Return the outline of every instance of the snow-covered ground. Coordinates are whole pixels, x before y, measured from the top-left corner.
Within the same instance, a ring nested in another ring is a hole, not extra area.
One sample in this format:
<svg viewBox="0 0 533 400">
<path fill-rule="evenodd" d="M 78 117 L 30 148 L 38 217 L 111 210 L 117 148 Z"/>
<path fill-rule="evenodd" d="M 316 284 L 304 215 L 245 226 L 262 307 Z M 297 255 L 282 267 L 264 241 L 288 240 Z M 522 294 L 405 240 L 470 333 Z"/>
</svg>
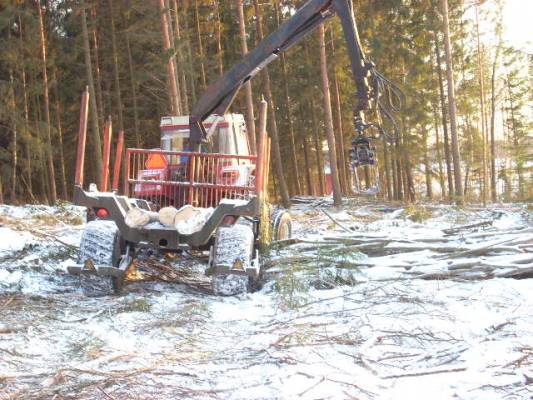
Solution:
<svg viewBox="0 0 533 400">
<path fill-rule="evenodd" d="M 295 221 L 294 233 L 300 241 L 273 251 L 263 262 L 269 269 L 264 287 L 258 292 L 237 297 L 215 297 L 206 288 L 209 281 L 200 274 L 203 265 L 190 259 L 174 262 L 176 283 L 140 282 L 129 285 L 122 297 L 84 298 L 76 278 L 66 275 L 67 266 L 76 262 L 76 247 L 81 236 L 83 210 L 72 206 L 53 208 L 42 206 L 0 207 L 0 399 L 161 399 L 165 398 L 222 399 L 532 399 L 533 388 L 533 280 L 504 278 L 510 276 L 524 277 L 532 267 L 532 215 L 526 206 L 502 206 L 484 210 L 462 210 L 447 206 L 427 206 L 428 214 L 418 218 L 400 207 L 349 201 L 341 211 L 324 205 L 325 212 L 309 205 L 295 206 L 291 212 Z M 489 220 L 492 224 L 448 234 L 443 230 Z"/>
</svg>

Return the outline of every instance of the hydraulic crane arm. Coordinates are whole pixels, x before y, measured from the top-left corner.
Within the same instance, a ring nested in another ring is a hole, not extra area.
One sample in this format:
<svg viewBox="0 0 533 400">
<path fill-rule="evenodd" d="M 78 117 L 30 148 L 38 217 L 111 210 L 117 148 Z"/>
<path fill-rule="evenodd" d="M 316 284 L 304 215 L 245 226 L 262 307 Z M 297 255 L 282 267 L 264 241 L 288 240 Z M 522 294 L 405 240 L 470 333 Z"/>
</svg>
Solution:
<svg viewBox="0 0 533 400">
<path fill-rule="evenodd" d="M 207 133 L 203 125 L 203 121 L 212 114 L 222 115 L 226 113 L 239 90 L 243 85 L 272 61 L 277 58 L 280 53 L 287 50 L 297 43 L 327 19 L 336 15 L 340 18 L 351 62 L 352 75 L 357 88 L 356 95 L 357 102 L 354 108 L 356 129 L 361 133 L 365 127 L 363 112 L 369 109 L 373 96 L 377 96 L 369 86 L 368 81 L 373 65 L 366 60 L 361 45 L 353 14 L 353 7 L 352 0 L 309 0 L 275 31 L 261 41 L 257 47 L 245 56 L 241 62 L 235 65 L 220 78 L 208 87 L 194 107 L 190 116 L 191 138 L 192 144 L 197 146 L 207 138 Z"/>
</svg>

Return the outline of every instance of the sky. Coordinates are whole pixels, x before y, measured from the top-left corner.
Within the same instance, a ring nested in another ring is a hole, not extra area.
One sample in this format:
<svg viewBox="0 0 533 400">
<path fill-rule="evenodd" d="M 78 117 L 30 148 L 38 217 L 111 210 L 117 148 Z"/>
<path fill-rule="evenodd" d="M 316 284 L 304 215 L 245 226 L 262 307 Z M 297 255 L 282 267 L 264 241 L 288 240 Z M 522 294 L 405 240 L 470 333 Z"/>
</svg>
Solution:
<svg viewBox="0 0 533 400">
<path fill-rule="evenodd" d="M 504 21 L 505 29 L 504 36 L 506 40 L 514 46 L 526 49 L 529 54 L 533 53 L 533 25 L 532 21 L 533 13 L 533 0 L 507 0 L 504 11 Z"/>
</svg>

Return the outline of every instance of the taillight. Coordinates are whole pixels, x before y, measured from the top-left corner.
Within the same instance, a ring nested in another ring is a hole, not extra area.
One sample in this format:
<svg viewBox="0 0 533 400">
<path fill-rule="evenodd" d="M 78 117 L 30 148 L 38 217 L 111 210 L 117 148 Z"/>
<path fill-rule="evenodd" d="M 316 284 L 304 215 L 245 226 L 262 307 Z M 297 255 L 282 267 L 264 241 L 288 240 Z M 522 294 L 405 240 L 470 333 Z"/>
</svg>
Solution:
<svg viewBox="0 0 533 400">
<path fill-rule="evenodd" d="M 96 212 L 97 217 L 103 219 L 109 217 L 109 213 L 107 209 L 103 208 L 98 208 Z"/>
</svg>

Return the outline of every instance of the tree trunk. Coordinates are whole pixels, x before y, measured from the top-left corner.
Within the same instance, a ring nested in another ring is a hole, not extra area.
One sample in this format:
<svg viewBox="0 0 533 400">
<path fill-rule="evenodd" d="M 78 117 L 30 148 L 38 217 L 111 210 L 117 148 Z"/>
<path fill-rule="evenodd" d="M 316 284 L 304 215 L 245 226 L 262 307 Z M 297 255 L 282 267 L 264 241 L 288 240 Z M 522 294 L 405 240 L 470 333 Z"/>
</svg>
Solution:
<svg viewBox="0 0 533 400">
<path fill-rule="evenodd" d="M 17 201 L 17 174 L 18 160 L 17 156 L 18 144 L 18 123 L 15 94 L 13 71 L 10 66 L 9 71 L 9 76 L 10 84 L 9 89 L 10 101 L 9 101 L 11 109 L 12 117 L 12 128 L 11 155 L 12 155 L 11 159 L 12 163 L 11 168 L 11 180 L 10 197 L 11 203 L 15 204 Z M 8 29 L 8 38 L 10 35 L 10 29 Z"/>
<path fill-rule="evenodd" d="M 172 0 L 165 0 L 165 10 L 167 18 L 168 26 L 167 24 L 170 43 L 170 53 L 175 73 L 175 78 L 177 90 L 177 100 L 179 115 L 183 115 L 183 108 L 182 91 L 180 83 L 180 76 L 181 74 L 176 55 L 177 54 L 175 40 L 174 25 L 172 21 L 170 2 Z"/>
<path fill-rule="evenodd" d="M 323 96 L 323 103 L 325 118 L 325 128 L 328 145 L 330 166 L 330 171 L 332 180 L 333 192 L 334 206 L 338 206 L 342 205 L 342 193 L 337 168 L 338 164 L 337 159 L 335 139 L 331 101 L 329 81 L 327 66 L 327 61 L 325 39 L 325 30 L 323 22 L 319 27 L 318 32 L 319 39 L 320 57 L 321 76 Z"/>
<path fill-rule="evenodd" d="M 483 205 L 486 206 L 487 198 L 487 161 L 486 157 L 487 153 L 486 148 L 486 132 L 487 130 L 485 117 L 486 113 L 485 108 L 485 96 L 484 81 L 485 83 L 484 72 L 482 50 L 480 38 L 478 7 L 476 3 L 475 7 L 476 29 L 477 51 L 477 72 L 479 79 L 480 118 L 481 124 L 482 146 L 482 189 L 481 193 Z"/>
<path fill-rule="evenodd" d="M 31 151 L 37 154 L 36 161 L 33 165 L 32 173 L 39 178 L 37 180 L 40 189 L 42 202 L 49 203 L 49 195 L 48 191 L 49 187 L 47 184 L 49 179 L 45 150 L 43 144 L 45 141 L 41 128 L 41 124 L 37 124 L 36 127 L 37 134 L 34 148 Z M 42 121 L 41 111 L 40 96 L 32 96 L 33 104 L 33 121 Z M 29 87 L 34 87 L 36 84 L 36 79 L 35 74 L 30 68 L 30 81 Z"/>
<path fill-rule="evenodd" d="M 382 138 L 383 156 L 384 163 L 383 167 L 384 173 L 385 185 L 387 192 L 387 199 L 392 202 L 393 199 L 393 191 L 390 173 L 390 163 L 388 151 L 388 146 L 387 141 L 385 137 Z"/>
<path fill-rule="evenodd" d="M 516 159 L 515 164 L 516 173 L 518 177 L 518 196 L 520 201 L 525 200 L 526 196 L 524 175 L 523 171 L 524 167 L 524 163 L 522 157 L 519 140 L 515 112 L 515 105 L 513 99 L 513 94 L 511 88 L 511 84 L 509 74 L 507 80 L 507 85 L 509 105 L 511 115 L 510 116 L 511 121 L 512 139 L 516 154 L 515 155 Z"/>
<path fill-rule="evenodd" d="M 401 152 L 401 147 L 400 142 L 401 138 L 399 134 L 395 141 L 395 150 L 396 172 L 396 185 L 397 183 L 396 193 L 397 195 L 396 200 L 403 200 L 404 196 L 403 190 L 404 188 L 403 182 Z"/>
<path fill-rule="evenodd" d="M 438 37 L 435 33 L 435 47 L 437 62 L 437 71 L 438 75 L 440 99 L 441 107 L 441 113 L 443 130 L 444 142 L 444 149 L 446 164 L 448 187 L 448 197 L 451 202 L 453 196 L 454 190 L 453 179 L 453 175 L 451 163 L 451 155 L 449 143 L 447 119 L 446 105 L 442 72 L 441 63 L 441 56 L 439 47 L 438 42 Z"/>
<path fill-rule="evenodd" d="M 159 0 L 160 21 L 163 41 L 163 45 L 167 59 L 167 87 L 171 108 L 171 113 L 174 115 L 181 115 L 180 103 L 176 78 L 175 61 L 175 55 L 173 54 L 173 50 L 171 46 L 169 30 L 168 11 L 164 0 Z"/>
<path fill-rule="evenodd" d="M 30 144 L 32 137 L 29 127 L 29 107 L 27 86 L 26 79 L 26 72 L 24 63 L 21 63 L 22 88 L 23 92 L 24 110 L 24 132 L 25 148 L 26 164 L 25 169 L 27 182 L 26 183 L 27 191 L 31 198 L 34 198 L 32 179 L 32 153 Z M 24 42 L 22 20 L 20 16 L 18 17 L 20 33 L 20 53 L 23 59 L 25 57 L 24 46 Z"/>
<path fill-rule="evenodd" d="M 284 171 L 279 142 L 279 138 L 276 119 L 276 111 L 272 94 L 270 78 L 267 66 L 263 70 L 263 82 L 266 99 L 269 105 L 270 115 L 269 121 L 271 125 L 270 133 L 272 140 L 273 161 L 277 179 L 281 200 L 284 207 L 288 208 L 291 204 L 286 182 L 284 175 Z M 258 1 L 254 0 L 254 6 L 256 14 L 256 22 L 259 41 L 262 40 L 264 36 L 262 24 L 262 19 Z"/>
<path fill-rule="evenodd" d="M 199 54 L 201 71 L 201 76 L 202 88 L 205 89 L 207 81 L 207 76 L 205 67 L 204 62 L 204 54 L 203 43 L 201 33 L 200 16 L 198 4 L 198 0 L 194 0 L 195 9 L 196 25 L 196 29 L 198 45 Z"/>
<path fill-rule="evenodd" d="M 44 18 L 40 0 L 36 1 L 39 12 L 40 43 L 41 47 L 43 81 L 44 91 L 44 104 L 45 116 L 47 125 L 46 130 L 46 154 L 49 178 L 50 196 L 50 200 L 51 204 L 55 204 L 57 199 L 57 195 L 55 179 L 55 172 L 52 149 L 53 149 L 52 142 L 50 108 L 48 84 L 46 46 L 44 24 L 43 18 Z"/>
<path fill-rule="evenodd" d="M 118 114 L 119 126 L 119 131 L 123 131 L 124 129 L 123 108 L 121 92 L 119 73 L 119 66 L 117 46 L 116 40 L 115 23 L 113 5 L 113 0 L 109 0 L 109 8 L 111 31 L 111 40 L 113 60 L 114 86 L 115 91 L 116 105 Z"/>
<path fill-rule="evenodd" d="M 96 84 L 95 88 L 96 92 L 96 102 L 98 110 L 99 122 L 99 126 L 102 127 L 104 126 L 104 116 L 105 114 L 103 97 L 102 90 L 102 83 L 100 69 L 99 50 L 97 29 L 96 8 L 97 7 L 93 7 L 90 14 L 91 18 L 92 26 L 93 51 L 94 61 L 94 67 L 96 78 Z"/>
<path fill-rule="evenodd" d="M 0 204 L 4 204 L 3 187 L 2 182 L 2 178 L 0 173 Z"/>
<path fill-rule="evenodd" d="M 192 54 L 191 40 L 189 27 L 188 22 L 188 18 L 184 18 L 184 26 L 186 38 L 185 43 L 187 51 L 188 63 L 188 71 L 190 83 L 191 91 L 192 103 L 195 104 L 197 100 L 196 91 L 196 86 L 195 63 Z M 184 12 L 187 17 L 188 14 L 189 0 L 185 0 L 183 4 L 184 4 Z"/>
<path fill-rule="evenodd" d="M 68 199 L 68 194 L 66 176 L 65 161 L 64 157 L 63 136 L 61 117 L 61 111 L 59 93 L 57 72 L 57 68 L 55 66 L 53 71 L 54 87 L 55 107 L 56 119 L 56 123 L 58 135 L 59 159 L 60 163 L 61 183 L 62 196 L 64 200 Z"/>
<path fill-rule="evenodd" d="M 431 167 L 429 159 L 428 150 L 428 133 L 424 126 L 423 128 L 422 137 L 423 137 L 424 155 L 425 178 L 426 180 L 426 195 L 428 200 L 432 200 L 433 196 L 432 184 L 432 180 L 431 176 L 432 174 Z"/>
<path fill-rule="evenodd" d="M 293 194 L 301 194 L 300 178 L 300 174 L 297 162 L 297 158 L 294 134 L 294 127 L 291 112 L 291 99 L 289 94 L 288 77 L 284 52 L 281 54 L 281 67 L 285 101 L 285 109 L 287 117 L 288 127 L 288 134 L 290 154 L 291 168 L 293 173 L 292 177 L 293 187 Z M 279 5 L 275 2 L 274 9 L 278 27 L 280 26 L 280 14 Z"/>
<path fill-rule="evenodd" d="M 253 97 L 251 81 L 250 80 L 244 84 L 245 92 L 247 114 L 246 114 L 248 135 L 252 151 L 255 155 L 257 152 L 255 122 L 253 102 Z M 248 47 L 247 43 L 245 19 L 244 15 L 243 0 L 236 0 L 236 4 L 238 13 L 239 25 L 239 30 L 241 45 L 241 52 L 244 57 L 248 52 Z"/>
<path fill-rule="evenodd" d="M 445 58 L 447 69 L 448 102 L 450 117 L 450 123 L 452 151 L 452 157 L 454 172 L 454 181 L 456 202 L 459 204 L 463 204 L 463 189 L 460 154 L 457 129 L 455 92 L 453 72 L 452 53 L 452 48 L 450 38 L 448 8 L 448 0 L 441 0 L 441 4 L 443 16 L 443 20 L 445 47 Z"/>
<path fill-rule="evenodd" d="M 316 109 L 313 99 L 310 103 L 311 108 L 312 122 L 312 127 L 314 135 L 314 142 L 316 154 L 317 168 L 317 176 L 318 182 L 319 196 L 324 196 L 325 192 L 325 187 L 324 166 L 322 158 L 322 142 L 320 138 L 320 131 L 318 122 L 316 118 L 315 107 Z"/>
<path fill-rule="evenodd" d="M 223 59 L 222 38 L 221 40 L 222 33 L 220 13 L 220 0 L 215 2 L 215 13 L 216 19 L 215 32 L 217 48 L 217 52 L 218 70 L 220 76 L 223 76 L 224 72 Z"/>
<path fill-rule="evenodd" d="M 445 183 L 443 166 L 442 159 L 442 154 L 440 138 L 439 132 L 439 128 L 438 113 L 436 109 L 434 110 L 435 130 L 436 150 L 438 162 L 439 170 L 439 182 L 441 189 L 442 199 L 444 200 L 446 197 L 446 187 Z"/>
<path fill-rule="evenodd" d="M 180 65 L 184 60 L 181 43 L 181 29 L 180 24 L 178 4 L 178 0 L 174 0 L 174 10 L 175 28 L 174 30 L 177 42 L 176 48 L 177 58 L 176 63 L 180 73 L 181 85 L 180 84 L 181 93 L 182 107 L 182 111 L 185 115 L 189 115 L 189 106 L 187 90 L 187 81 L 184 67 Z"/>
<path fill-rule="evenodd" d="M 497 28 L 499 37 L 492 66 L 491 85 L 491 116 L 490 139 L 490 150 L 491 158 L 490 156 L 491 168 L 491 198 L 492 202 L 497 202 L 497 182 L 496 159 L 495 130 L 496 99 L 496 77 L 498 61 L 502 43 L 501 28 Z"/>
<path fill-rule="evenodd" d="M 309 195 L 313 195 L 313 191 L 311 175 L 311 168 L 309 158 L 309 148 L 307 139 L 307 135 L 303 139 L 304 161 L 305 168 L 306 184 L 306 194 Z"/>
<path fill-rule="evenodd" d="M 81 0 L 80 4 L 81 9 L 82 34 L 84 47 L 85 65 L 89 89 L 90 105 L 90 111 L 92 130 L 91 128 L 92 138 L 92 152 L 94 155 L 94 171 L 102 171 L 102 148 L 98 117 L 98 111 L 96 101 L 94 79 L 93 77 L 92 66 L 87 26 L 86 10 L 85 1 Z"/>
<path fill-rule="evenodd" d="M 126 41 L 126 47 L 128 58 L 128 63 L 131 89 L 132 93 L 133 110 L 134 120 L 134 125 L 135 143 L 137 148 L 140 148 L 142 145 L 140 135 L 140 126 L 138 106 L 137 93 L 136 83 L 134 71 L 129 34 L 129 32 L 127 32 L 125 37 Z"/>
<path fill-rule="evenodd" d="M 331 34 L 331 47 L 332 55 L 331 60 L 332 64 L 333 76 L 334 100 L 336 112 L 336 128 L 337 136 L 336 140 L 339 170 L 339 175 L 342 189 L 344 194 L 347 194 L 351 192 L 348 184 L 347 165 L 344 148 L 344 137 L 342 117 L 342 111 L 340 93 L 337 72 L 335 41 L 333 30 L 330 30 Z"/>
</svg>

